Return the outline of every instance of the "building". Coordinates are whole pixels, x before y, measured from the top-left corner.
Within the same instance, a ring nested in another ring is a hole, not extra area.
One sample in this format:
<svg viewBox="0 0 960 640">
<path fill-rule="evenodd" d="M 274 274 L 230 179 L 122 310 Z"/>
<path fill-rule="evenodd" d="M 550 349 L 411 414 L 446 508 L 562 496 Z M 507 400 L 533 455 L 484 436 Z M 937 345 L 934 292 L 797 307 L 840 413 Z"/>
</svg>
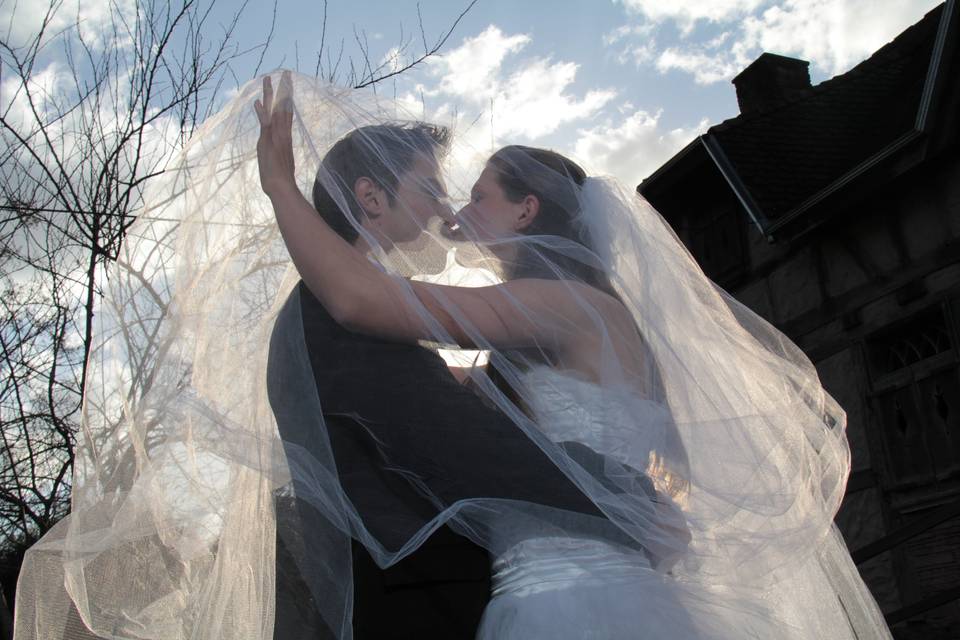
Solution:
<svg viewBox="0 0 960 640">
<path fill-rule="evenodd" d="M 957 133 L 960 110 L 960 5 L 949 0 L 848 72 L 811 87 L 807 62 L 765 52 L 734 79 L 740 111 L 738 116 L 708 129 L 644 181 L 637 189 L 667 218 L 708 276 L 792 338 L 815 363 L 825 386 L 847 410 L 853 469 L 838 522 L 860 568 L 898 638 L 960 638 L 960 140 Z"/>
</svg>

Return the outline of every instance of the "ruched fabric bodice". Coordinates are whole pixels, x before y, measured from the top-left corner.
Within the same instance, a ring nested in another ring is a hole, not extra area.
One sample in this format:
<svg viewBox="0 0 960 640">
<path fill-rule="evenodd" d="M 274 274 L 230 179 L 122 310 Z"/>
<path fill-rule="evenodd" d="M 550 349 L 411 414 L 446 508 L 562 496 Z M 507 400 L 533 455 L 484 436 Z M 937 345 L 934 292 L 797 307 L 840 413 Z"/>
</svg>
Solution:
<svg viewBox="0 0 960 640">
<path fill-rule="evenodd" d="M 605 388 L 571 374 L 544 366 L 531 369 L 524 375 L 524 384 L 529 394 L 529 405 L 539 429 L 553 442 L 580 442 L 600 454 L 639 470 L 646 468 L 650 451 L 659 449 L 670 435 L 670 414 L 666 406 L 640 395 L 633 390 L 618 386 Z"/>
<path fill-rule="evenodd" d="M 650 640 L 668 638 L 675 640 L 699 640 L 708 638 L 769 637 L 765 636 L 742 636 L 728 632 L 734 625 L 720 624 L 716 636 L 708 635 L 684 603 L 704 600 L 700 594 L 693 597 L 671 577 L 651 568 L 645 554 L 600 540 L 556 537 L 530 538 L 512 546 L 494 560 L 492 598 L 482 618 L 477 640 L 516 640 L 534 638 L 617 640 Z"/>
<path fill-rule="evenodd" d="M 551 537 L 530 539 L 515 545 L 497 558 L 493 565 L 494 578 L 492 596 L 511 594 L 521 597 L 549 590 L 566 588 L 573 583 L 597 582 L 612 583 L 642 579 L 650 574 L 650 566 L 644 554 L 617 546 L 603 541 L 571 538 Z"/>
</svg>

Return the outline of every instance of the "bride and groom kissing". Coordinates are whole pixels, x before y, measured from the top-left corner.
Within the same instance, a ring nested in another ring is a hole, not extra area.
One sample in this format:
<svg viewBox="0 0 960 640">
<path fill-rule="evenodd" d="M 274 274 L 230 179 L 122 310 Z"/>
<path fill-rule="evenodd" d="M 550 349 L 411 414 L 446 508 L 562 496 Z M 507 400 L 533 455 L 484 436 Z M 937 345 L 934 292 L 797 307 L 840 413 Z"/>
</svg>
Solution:
<svg viewBox="0 0 960 640">
<path fill-rule="evenodd" d="M 588 176 L 578 164 L 554 151 L 511 145 L 487 157 L 462 209 L 452 216 L 440 166 L 450 140 L 446 129 L 416 121 L 395 122 L 393 105 L 377 107 L 322 86 L 296 113 L 304 139 L 296 149 L 328 148 L 314 179 L 312 204 L 296 187 L 292 83 L 286 72 L 275 100 L 269 76 L 255 107 L 260 126 L 257 152 L 262 190 L 268 195 L 280 234 L 301 279 L 280 309 L 271 336 L 267 372 L 269 398 L 292 479 L 277 501 L 276 637 L 394 638 L 429 637 L 517 640 L 535 637 L 629 639 L 889 637 L 889 633 L 833 522 L 849 469 L 844 412 L 821 386 L 813 364 L 786 337 L 709 281 L 664 219 L 645 202 L 613 180 Z M 499 274 L 498 284 L 477 287 L 442 285 L 397 275 L 425 272 L 416 245 L 439 217 Z M 486 351 L 489 364 L 458 373 L 449 368 L 433 347 Z"/>
<path fill-rule="evenodd" d="M 263 187 L 273 202 L 282 233 L 302 278 L 277 317 L 268 365 L 268 393 L 292 468 L 303 469 L 302 478 L 294 473 L 295 508 L 278 516 L 278 596 L 275 637 L 322 637 L 321 628 L 339 634 L 345 621 L 323 620 L 315 601 L 326 597 L 301 574 L 309 556 L 330 551 L 311 548 L 311 536 L 327 527 L 313 469 L 327 465 L 351 513 L 352 623 L 354 638 L 417 637 L 474 638 L 492 589 L 486 550 L 493 534 L 479 534 L 455 513 L 469 513 L 472 503 L 523 505 L 567 516 L 567 537 L 582 523 L 584 539 L 605 515 L 512 418 L 455 377 L 437 353 L 416 343 L 419 318 L 377 281 L 388 276 L 370 262 L 373 246 L 389 248 L 416 240 L 434 217 L 452 221 L 438 162 L 448 143 L 447 129 L 423 123 L 366 125 L 350 132 L 328 150 L 313 186 L 313 204 L 307 203 L 293 184 L 290 132 L 291 113 L 259 107 L 262 131 L 258 147 Z M 544 171 L 584 176 L 578 166 L 554 152 L 510 146 L 494 156 L 473 189 L 472 200 L 456 220 L 482 236 L 533 229 L 544 204 L 532 190 L 517 197 L 499 183 L 518 159 L 544 165 Z M 323 415 L 320 421 L 304 420 L 287 369 L 297 343 L 277 336 L 301 335 Z M 554 328 L 523 326 L 529 319 L 503 317 L 515 310 L 501 303 L 501 314 L 484 315 L 483 300 L 471 299 L 462 306 L 480 322 L 498 325 L 479 329 L 485 336 L 503 334 L 531 346 Z M 602 526 L 610 548 L 589 551 L 608 556 L 617 540 L 619 553 L 648 569 L 650 552 L 613 526 Z M 583 468 L 629 470 L 572 438 L 556 444 Z M 589 363 L 590 335 L 568 328 L 560 338 L 567 362 Z M 563 297 L 548 286 L 542 291 L 521 291 L 529 304 L 565 305 Z M 489 637 L 503 637 L 508 616 L 487 613 L 484 626 Z M 418 536 L 426 540 L 406 558 L 396 552 Z M 650 497 L 657 493 L 644 476 L 630 470 Z M 391 557 L 404 559 L 383 570 L 375 561 Z M 457 344 L 476 346 L 473 336 L 460 335 Z M 512 175 L 514 192 L 526 176 Z M 269 106 L 271 87 L 266 80 L 264 103 Z M 685 534 L 682 524 L 674 524 L 678 540 Z M 339 187 L 345 187 L 347 208 Z"/>
</svg>

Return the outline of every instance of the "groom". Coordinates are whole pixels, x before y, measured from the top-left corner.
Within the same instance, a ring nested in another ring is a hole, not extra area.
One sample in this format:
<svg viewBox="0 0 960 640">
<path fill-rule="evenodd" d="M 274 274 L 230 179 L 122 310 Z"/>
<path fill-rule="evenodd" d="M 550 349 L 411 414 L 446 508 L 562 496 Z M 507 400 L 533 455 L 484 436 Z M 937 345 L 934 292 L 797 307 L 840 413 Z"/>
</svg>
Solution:
<svg viewBox="0 0 960 640">
<path fill-rule="evenodd" d="M 438 354 L 417 345 L 390 342 L 354 333 L 340 327 L 301 281 L 279 314 L 272 339 L 268 371 L 268 392 L 288 454 L 315 464 L 331 453 L 339 482 L 367 532 L 394 551 L 445 507 L 468 497 L 514 499 L 597 516 L 601 513 L 515 424 L 456 381 Z M 490 565 L 485 551 L 443 525 L 414 553 L 382 571 L 362 544 L 353 541 L 352 564 L 354 586 L 353 619 L 354 638 L 473 638 L 490 591 Z M 349 215 L 383 247 L 416 239 L 431 218 L 448 216 L 437 158 L 447 147 L 448 132 L 440 127 L 420 124 L 370 126 L 355 130 L 334 145 L 323 160 L 324 174 L 337 176 L 348 196 Z M 299 499 L 295 508 L 285 511 L 278 506 L 278 561 L 276 638 L 328 637 L 330 631 L 308 601 L 294 559 L 308 557 L 311 531 L 331 527 L 321 514 Z M 284 376 L 290 342 L 277 337 L 299 329 L 300 322 L 327 434 L 290 415 L 289 407 L 297 403 Z M 318 177 L 313 189 L 314 206 L 330 227 L 363 252 L 370 248 Z M 599 463 L 599 456 L 582 446 L 571 445 L 584 464 Z M 309 487 L 298 486 L 295 473 L 293 493 L 309 493 Z M 423 496 L 422 484 L 440 504 Z M 408 476 L 415 473 L 419 489 Z"/>
</svg>

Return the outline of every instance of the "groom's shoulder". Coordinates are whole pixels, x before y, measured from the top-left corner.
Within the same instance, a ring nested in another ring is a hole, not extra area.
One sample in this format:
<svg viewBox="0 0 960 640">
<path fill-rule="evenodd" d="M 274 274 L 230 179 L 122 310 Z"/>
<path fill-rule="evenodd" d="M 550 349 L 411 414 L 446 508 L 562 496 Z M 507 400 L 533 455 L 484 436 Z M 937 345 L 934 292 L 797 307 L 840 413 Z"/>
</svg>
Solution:
<svg viewBox="0 0 960 640">
<path fill-rule="evenodd" d="M 319 300 L 301 280 L 292 295 L 297 295 L 299 302 L 299 310 L 305 338 L 309 346 L 321 343 L 333 342 L 344 346 L 358 342 L 365 342 L 365 337 L 355 334 L 340 326 Z"/>
</svg>

